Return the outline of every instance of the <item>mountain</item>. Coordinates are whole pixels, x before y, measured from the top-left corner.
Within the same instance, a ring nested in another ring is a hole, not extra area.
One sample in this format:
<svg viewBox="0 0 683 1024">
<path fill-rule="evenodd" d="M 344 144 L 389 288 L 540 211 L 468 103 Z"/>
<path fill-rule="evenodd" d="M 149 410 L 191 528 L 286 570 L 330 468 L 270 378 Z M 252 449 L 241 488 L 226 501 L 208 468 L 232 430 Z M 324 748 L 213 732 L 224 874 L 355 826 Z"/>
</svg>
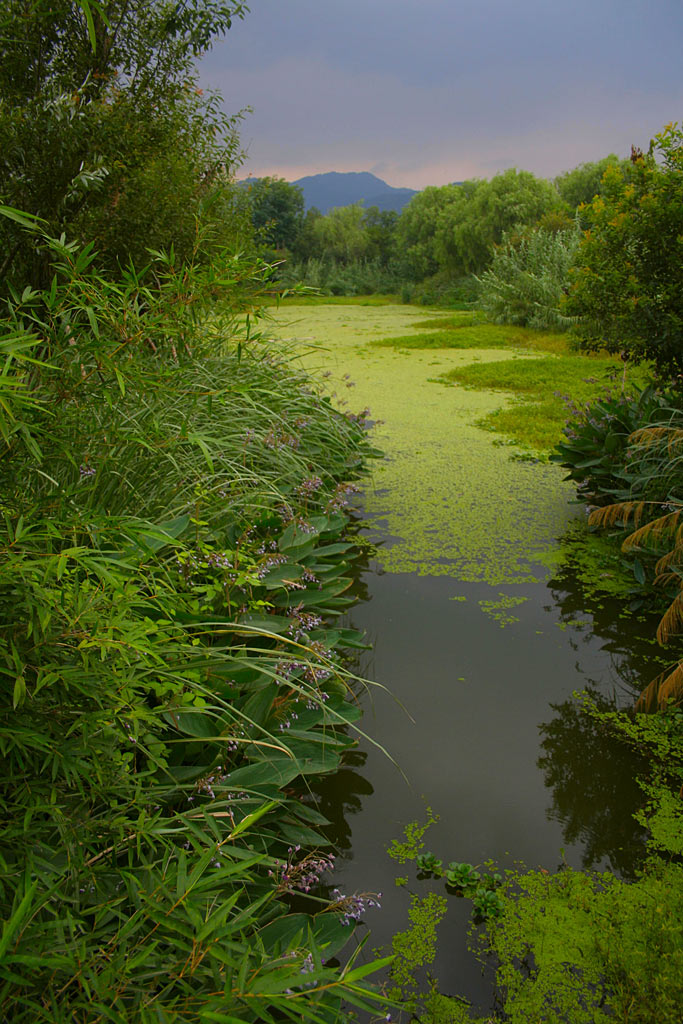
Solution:
<svg viewBox="0 0 683 1024">
<path fill-rule="evenodd" d="M 346 206 L 361 201 L 365 207 L 377 206 L 381 211 L 392 210 L 400 212 L 417 192 L 408 188 L 395 188 L 369 172 L 330 172 L 300 178 L 292 183 L 300 187 L 303 192 L 306 210 L 314 205 L 321 213 L 326 214 L 334 207 Z"/>
</svg>

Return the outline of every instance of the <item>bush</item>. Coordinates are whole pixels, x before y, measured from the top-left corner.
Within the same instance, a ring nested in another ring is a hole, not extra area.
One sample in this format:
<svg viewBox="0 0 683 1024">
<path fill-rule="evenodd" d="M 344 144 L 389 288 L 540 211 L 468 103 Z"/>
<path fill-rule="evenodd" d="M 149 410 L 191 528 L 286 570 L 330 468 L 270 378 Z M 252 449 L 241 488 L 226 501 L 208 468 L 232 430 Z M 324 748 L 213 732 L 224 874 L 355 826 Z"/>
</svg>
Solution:
<svg viewBox="0 0 683 1024">
<path fill-rule="evenodd" d="M 297 285 L 319 289 L 323 294 L 339 296 L 348 296 L 378 294 L 387 294 L 399 291 L 401 284 L 397 269 L 391 264 L 385 267 L 379 259 L 369 260 L 356 260 L 346 263 L 325 259 L 311 258 L 302 263 L 286 262 L 277 270 L 277 283 L 280 287 L 291 288 Z"/>
<path fill-rule="evenodd" d="M 569 283 L 569 272 L 581 235 L 578 224 L 568 229 L 556 231 L 540 228 L 520 236 L 509 232 L 505 235 L 501 244 L 495 249 L 491 266 L 480 278 L 480 306 L 494 322 L 515 324 L 545 330 L 567 330 L 571 320 L 560 312 L 560 304 Z"/>
<path fill-rule="evenodd" d="M 651 386 L 628 393 L 610 393 L 581 407 L 568 403 L 569 419 L 563 431 L 565 440 L 558 444 L 551 460 L 569 470 L 567 478 L 576 482 L 578 497 L 592 505 L 603 505 L 636 497 L 665 501 L 671 481 L 664 478 L 648 480 L 645 494 L 642 460 L 634 457 L 630 439 L 635 431 L 649 425 L 670 424 L 673 417 L 679 417 L 683 408 L 680 398 L 670 392 L 660 391 Z"/>
<path fill-rule="evenodd" d="M 654 138 L 647 155 L 634 150 L 632 166 L 626 178 L 619 167 L 610 166 L 603 177 L 602 192 L 584 211 L 590 225 L 579 248 L 565 311 L 578 318 L 576 329 L 581 345 L 588 350 L 606 349 L 635 362 L 651 361 L 664 386 L 680 385 L 683 361 L 683 133 L 675 122 Z"/>
<path fill-rule="evenodd" d="M 474 276 L 468 276 L 455 279 L 444 273 L 439 273 L 416 284 L 407 286 L 409 298 L 403 300 L 420 305 L 433 305 L 456 309 L 469 309 L 477 302 L 479 287 L 477 280 Z"/>
</svg>

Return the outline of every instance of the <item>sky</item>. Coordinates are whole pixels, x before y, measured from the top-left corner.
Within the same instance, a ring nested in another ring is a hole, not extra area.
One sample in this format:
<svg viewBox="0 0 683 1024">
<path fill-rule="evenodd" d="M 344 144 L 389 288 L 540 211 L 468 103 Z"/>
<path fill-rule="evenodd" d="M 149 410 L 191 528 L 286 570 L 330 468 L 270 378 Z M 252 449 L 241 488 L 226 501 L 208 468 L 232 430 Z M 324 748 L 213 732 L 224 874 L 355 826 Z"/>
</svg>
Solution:
<svg viewBox="0 0 683 1024">
<path fill-rule="evenodd" d="M 613 152 L 626 157 L 633 143 L 646 150 L 652 136 L 671 120 L 683 121 L 683 0 L 252 0 L 250 10 L 202 60 L 199 70 L 202 87 L 219 89 L 228 112 L 251 108 L 240 129 L 247 157 L 238 176 L 278 175 L 289 180 L 326 171 L 370 171 L 394 186 L 418 189 L 473 177 L 487 178 L 511 166 L 549 177 Z"/>
</svg>

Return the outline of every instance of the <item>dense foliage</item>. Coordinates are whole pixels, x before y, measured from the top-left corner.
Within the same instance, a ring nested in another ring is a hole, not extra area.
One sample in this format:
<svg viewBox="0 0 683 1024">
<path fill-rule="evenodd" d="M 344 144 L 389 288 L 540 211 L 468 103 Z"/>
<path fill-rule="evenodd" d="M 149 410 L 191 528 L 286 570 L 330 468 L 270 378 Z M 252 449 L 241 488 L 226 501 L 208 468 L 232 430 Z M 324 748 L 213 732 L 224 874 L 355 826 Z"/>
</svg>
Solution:
<svg viewBox="0 0 683 1024">
<path fill-rule="evenodd" d="M 569 274 L 580 239 L 580 231 L 577 225 L 554 231 L 542 226 L 521 235 L 506 233 L 494 252 L 490 267 L 481 275 L 480 282 L 479 305 L 494 322 L 509 323 L 541 329 L 566 329 L 571 323 L 560 311 L 560 304 L 569 283 Z"/>
<path fill-rule="evenodd" d="M 515 168 L 501 172 L 488 181 L 475 179 L 439 187 L 428 187 L 414 196 L 400 214 L 358 204 L 331 210 L 325 217 L 312 207 L 299 222 L 298 233 L 289 232 L 280 254 L 290 262 L 280 270 L 279 279 L 286 287 L 297 281 L 331 294 L 361 294 L 382 287 L 401 293 L 406 300 L 450 304 L 474 300 L 478 293 L 473 275 L 486 272 L 499 251 L 517 250 L 521 273 L 543 278 L 532 285 L 537 294 L 520 298 L 522 306 L 537 301 L 549 310 L 549 318 L 559 322 L 559 298 L 568 285 L 568 268 L 575 246 L 580 206 L 602 191 L 601 175 L 607 166 L 623 167 L 616 158 L 609 157 L 595 164 L 583 165 L 551 182 Z M 293 223 L 290 212 L 298 188 L 280 181 L 283 227 L 280 234 L 284 240 L 284 223 Z M 252 212 L 254 223 L 261 226 L 258 189 L 252 185 L 254 200 Z M 502 273 L 508 292 L 513 293 L 521 278 L 508 281 L 500 261 L 495 274 Z M 544 256 L 552 261 L 552 269 L 543 275 L 540 269 Z M 549 239 L 557 244 L 553 255 L 540 250 L 549 247 Z M 277 211 L 274 206 L 271 232 L 276 232 Z M 528 269 L 527 262 L 535 259 L 537 266 Z"/>
<path fill-rule="evenodd" d="M 364 1003 L 356 985 L 363 971 L 342 973 L 322 963 L 347 941 L 354 899 L 309 904 L 324 916 L 289 915 L 289 893 L 310 891 L 333 863 L 322 853 L 324 820 L 294 780 L 333 769 L 352 740 L 344 728 L 359 716 L 341 656 L 359 637 L 332 624 L 347 602 L 349 544 L 340 541 L 348 486 L 366 451 L 361 424 L 337 414 L 287 359 L 246 338 L 228 344 L 230 324 L 215 317 L 169 335 L 170 311 L 178 317 L 189 267 L 180 281 L 172 263 L 157 265 L 153 291 L 132 274 L 113 287 L 85 267 L 87 253 L 52 242 L 55 276 L 48 292 L 29 291 L 4 317 L 3 347 L 8 361 L 3 394 L 5 447 L 1 464 L 4 524 L 1 743 L 4 761 L 0 889 L 6 919 L 1 970 L 3 1016 L 18 1021 L 172 1019 L 269 1020 L 275 1008 L 292 1019 L 339 1005 L 339 996 Z M 193 279 L 191 293 L 213 299 L 215 271 Z M 251 279 L 258 269 L 232 260 L 221 273 Z"/>
<path fill-rule="evenodd" d="M 296 244 L 302 229 L 304 210 L 304 198 L 300 188 L 278 177 L 264 177 L 248 183 L 247 192 L 252 224 L 260 241 L 267 247 L 273 250 L 291 250 Z"/>
<path fill-rule="evenodd" d="M 376 998 L 362 980 L 375 966 L 355 966 L 342 952 L 362 911 L 375 898 L 327 891 L 323 879 L 335 866 L 307 779 L 335 769 L 353 740 L 358 681 L 343 667 L 360 637 L 337 623 L 351 581 L 346 506 L 369 450 L 362 417 L 342 416 L 282 349 L 275 353 L 254 330 L 255 305 L 270 268 L 239 254 L 246 218 L 233 216 L 232 157 L 238 144 L 231 125 L 192 86 L 192 60 L 244 7 L 194 0 L 184 5 L 81 2 L 11 4 L 2 12 L 2 236 L 5 248 L 0 315 L 0 474 L 3 560 L 0 569 L 0 750 L 2 754 L 0 857 L 0 1016 L 16 1022 L 333 1020 L 352 1004 L 370 1011 Z"/>
<path fill-rule="evenodd" d="M 646 155 L 634 150 L 631 171 L 626 177 L 616 166 L 605 171 L 602 192 L 584 212 L 590 227 L 580 245 L 566 312 L 578 317 L 577 332 L 584 349 L 593 350 L 603 347 L 632 361 L 649 360 L 665 383 L 682 374 L 683 363 L 683 132 L 674 122 L 655 137 Z"/>
<path fill-rule="evenodd" d="M 194 249 L 196 216 L 208 203 L 214 205 L 212 224 L 217 246 L 235 238 L 240 218 L 229 183 L 239 146 L 234 120 L 223 114 L 217 97 L 203 95 L 196 85 L 193 59 L 245 12 L 245 5 L 234 0 L 212 3 L 194 0 L 176 9 L 161 0 L 108 0 L 104 5 L 61 2 L 28 4 L 13 0 L 3 6 L 0 62 L 0 202 L 38 217 L 49 236 L 96 243 L 97 261 L 113 275 L 132 258 L 139 267 L 147 260 L 147 248 L 170 248 L 184 257 Z M 1 218 L 0 242 L 3 253 L 0 274 L 21 287 L 27 282 L 45 287 L 51 276 L 49 256 L 42 245 L 13 219 Z"/>
</svg>

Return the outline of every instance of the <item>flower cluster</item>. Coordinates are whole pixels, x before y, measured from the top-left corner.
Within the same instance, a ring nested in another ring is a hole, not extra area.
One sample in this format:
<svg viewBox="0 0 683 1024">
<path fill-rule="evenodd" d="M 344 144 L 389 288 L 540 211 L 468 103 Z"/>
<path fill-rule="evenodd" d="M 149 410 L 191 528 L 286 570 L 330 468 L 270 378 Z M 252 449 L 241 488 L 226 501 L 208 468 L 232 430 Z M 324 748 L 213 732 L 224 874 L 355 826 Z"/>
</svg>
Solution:
<svg viewBox="0 0 683 1024">
<path fill-rule="evenodd" d="M 232 570 L 224 574 L 230 582 L 235 582 L 238 577 L 235 561 L 235 552 L 228 550 L 223 551 L 181 552 L 177 555 L 177 563 L 184 578 L 187 582 L 192 575 L 201 573 L 209 569 Z"/>
<path fill-rule="evenodd" d="M 306 499 L 310 497 L 323 486 L 323 480 L 318 476 L 313 476 L 303 480 L 295 489 L 296 494 L 302 499 Z"/>
<path fill-rule="evenodd" d="M 294 660 L 289 660 L 285 661 L 278 661 L 275 665 L 274 669 L 277 679 L 278 684 L 287 681 L 294 672 L 305 668 L 306 667 L 305 663 Z"/>
<path fill-rule="evenodd" d="M 86 463 L 80 465 L 79 470 L 80 478 L 83 479 L 91 477 L 95 475 L 96 471 L 95 467 L 87 465 Z"/>
<path fill-rule="evenodd" d="M 327 512 L 339 511 L 349 506 L 348 496 L 353 493 L 357 493 L 361 490 L 357 484 L 350 482 L 348 483 L 342 483 L 338 484 L 333 494 L 327 503 L 326 508 Z"/>
<path fill-rule="evenodd" d="M 327 667 L 316 667 L 309 664 L 306 666 L 305 677 L 309 682 L 316 684 L 329 678 L 332 674 L 332 670 Z M 331 651 L 326 648 L 324 644 L 320 641 L 313 640 L 309 642 L 308 646 L 313 653 L 320 659 L 330 659 L 331 655 Z"/>
<path fill-rule="evenodd" d="M 354 894 L 349 896 L 342 894 L 340 890 L 336 888 L 332 891 L 333 902 L 330 909 L 341 912 L 341 923 L 345 925 L 360 921 L 362 915 L 368 907 L 374 907 L 381 909 L 380 901 L 383 893 L 372 893 Z"/>
<path fill-rule="evenodd" d="M 225 785 L 230 777 L 230 773 L 222 765 L 217 765 L 215 769 L 209 774 L 199 779 L 195 785 L 195 792 L 188 797 L 188 802 L 192 803 L 196 800 L 196 795 L 206 795 L 212 800 L 216 799 L 216 787 Z M 225 794 L 220 794 L 226 801 L 233 802 L 249 799 L 249 794 L 242 791 L 226 792 Z"/>
<path fill-rule="evenodd" d="M 313 630 L 323 625 L 323 621 L 322 617 L 316 614 L 304 612 L 300 607 L 290 608 L 288 614 L 292 617 L 293 621 L 287 630 L 288 635 L 292 636 L 294 640 L 299 640 L 303 638 Z"/>
<path fill-rule="evenodd" d="M 300 439 L 294 435 L 285 432 L 276 428 L 271 428 L 264 438 L 264 444 L 271 449 L 280 450 L 288 447 L 294 450 L 298 449 L 300 445 Z"/>
<path fill-rule="evenodd" d="M 297 890 L 308 894 L 320 881 L 321 875 L 326 871 L 332 872 L 334 868 L 335 855 L 307 854 L 296 864 L 295 859 L 300 850 L 300 845 L 288 848 L 287 862 L 276 861 L 273 869 L 268 872 L 269 876 L 275 880 L 278 892 L 287 892 L 291 893 Z"/>
<path fill-rule="evenodd" d="M 348 420 L 359 425 L 362 429 L 366 429 L 371 415 L 371 410 L 367 407 L 356 414 L 350 413 L 346 414 Z"/>
<path fill-rule="evenodd" d="M 256 550 L 256 554 L 264 554 L 266 550 L 273 551 L 277 551 L 277 541 L 273 540 L 267 541 L 264 540 L 260 546 Z"/>
<path fill-rule="evenodd" d="M 277 565 L 285 563 L 287 560 L 286 556 L 281 554 L 269 554 L 257 569 L 256 574 L 259 579 L 262 579 L 266 576 L 270 569 Z"/>
</svg>

